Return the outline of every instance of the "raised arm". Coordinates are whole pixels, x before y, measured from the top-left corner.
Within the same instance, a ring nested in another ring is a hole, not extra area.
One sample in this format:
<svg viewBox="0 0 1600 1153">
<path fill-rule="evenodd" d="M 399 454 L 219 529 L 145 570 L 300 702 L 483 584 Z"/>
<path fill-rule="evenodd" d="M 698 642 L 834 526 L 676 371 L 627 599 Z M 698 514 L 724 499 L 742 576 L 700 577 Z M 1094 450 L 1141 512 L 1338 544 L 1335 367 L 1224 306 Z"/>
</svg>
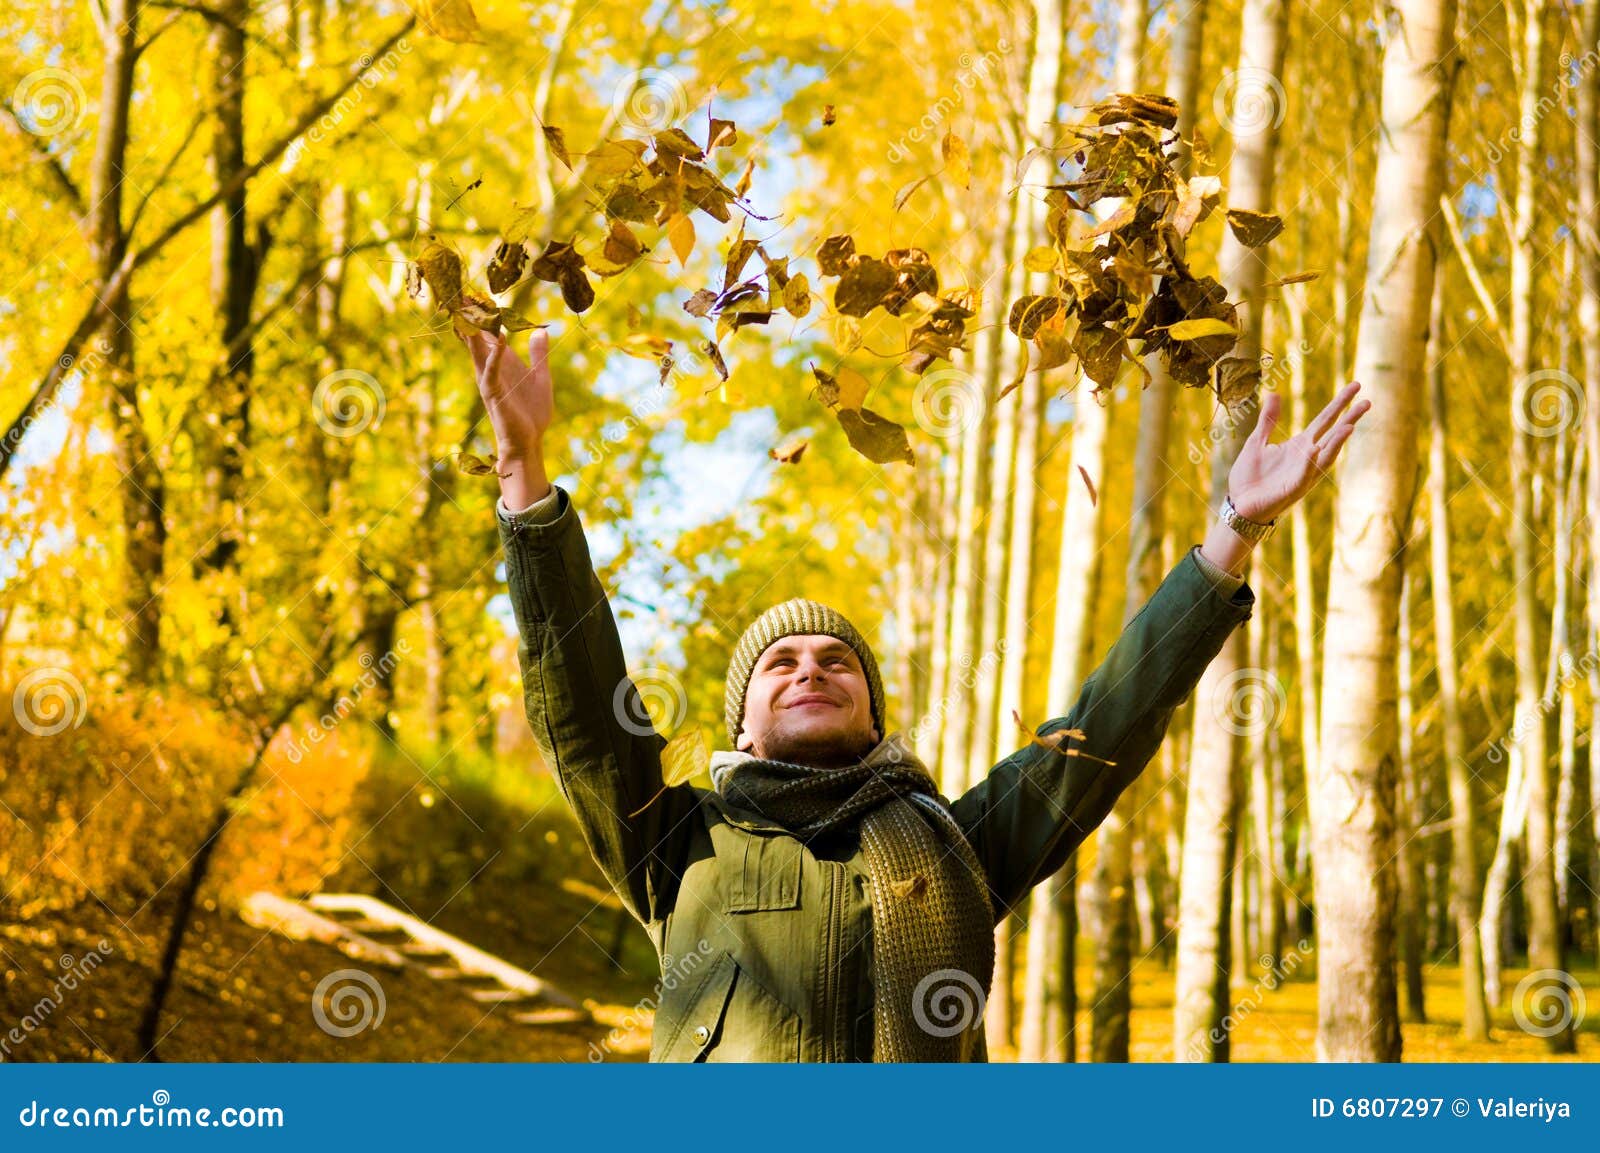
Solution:
<svg viewBox="0 0 1600 1153">
<path fill-rule="evenodd" d="M 472 345 L 479 386 L 498 441 L 502 502 L 499 518 L 510 598 L 519 632 L 518 652 L 527 717 L 540 752 L 555 772 L 593 857 L 627 909 L 647 927 L 665 918 L 684 865 L 697 795 L 685 785 L 663 790 L 660 755 L 666 743 L 654 729 L 627 668 L 612 610 L 594 569 L 579 519 L 568 492 L 549 483 L 544 466 L 543 437 L 554 416 L 546 334 L 536 329 L 526 364 L 501 341 L 476 335 Z"/>
<path fill-rule="evenodd" d="M 955 801 L 952 809 L 986 868 L 997 913 L 1003 915 L 1039 881 L 1055 872 L 1107 814 L 1157 750 L 1177 706 L 1193 691 L 1207 665 L 1220 652 L 1230 633 L 1250 616 L 1255 596 L 1242 579 L 1253 548 L 1276 518 L 1304 496 L 1330 469 L 1370 402 L 1352 403 L 1360 385 L 1347 385 L 1302 432 L 1277 445 L 1270 442 L 1280 408 L 1277 394 L 1267 394 L 1255 431 L 1247 439 L 1229 473 L 1230 517 L 1216 520 L 1202 545 L 1190 549 L 1127 626 L 1098 668 L 1086 679 L 1076 702 L 1065 716 L 1049 721 L 1035 732 L 1045 744 L 1031 743 L 994 767 L 984 780 Z M 1082 737 L 1061 735 L 1079 729 Z"/>
</svg>

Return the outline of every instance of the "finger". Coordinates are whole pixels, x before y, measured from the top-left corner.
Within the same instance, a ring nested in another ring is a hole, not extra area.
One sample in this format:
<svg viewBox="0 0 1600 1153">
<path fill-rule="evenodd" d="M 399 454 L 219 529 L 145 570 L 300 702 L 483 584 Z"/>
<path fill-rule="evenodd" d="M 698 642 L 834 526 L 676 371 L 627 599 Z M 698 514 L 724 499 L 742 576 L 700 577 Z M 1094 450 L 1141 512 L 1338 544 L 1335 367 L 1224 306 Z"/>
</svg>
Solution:
<svg viewBox="0 0 1600 1153">
<path fill-rule="evenodd" d="M 486 381 L 492 386 L 498 384 L 498 372 L 501 355 L 505 347 L 503 339 L 488 340 L 484 337 L 484 341 L 488 346 L 484 365 L 480 375 L 482 379 Z"/>
<path fill-rule="evenodd" d="M 535 374 L 544 374 L 548 368 L 548 352 L 549 346 L 548 331 L 542 327 L 534 329 L 529 335 L 528 350 L 530 366 Z"/>
<path fill-rule="evenodd" d="M 1341 448 L 1354 430 L 1354 425 L 1342 425 L 1316 446 L 1315 457 L 1318 468 L 1323 472 L 1331 471 Z"/>
<path fill-rule="evenodd" d="M 465 339 L 472 356 L 476 373 L 481 375 L 484 368 L 487 351 L 480 338 L 481 334 L 479 330 L 474 329 Z"/>
<path fill-rule="evenodd" d="M 1278 420 L 1281 406 L 1279 395 L 1275 392 L 1269 392 L 1262 404 L 1256 427 L 1251 438 L 1261 445 L 1269 443 Z"/>
<path fill-rule="evenodd" d="M 1341 390 L 1310 423 L 1307 429 L 1313 442 L 1317 442 L 1335 422 L 1342 411 L 1355 395 L 1360 386 L 1358 382 L 1352 382 Z"/>
</svg>

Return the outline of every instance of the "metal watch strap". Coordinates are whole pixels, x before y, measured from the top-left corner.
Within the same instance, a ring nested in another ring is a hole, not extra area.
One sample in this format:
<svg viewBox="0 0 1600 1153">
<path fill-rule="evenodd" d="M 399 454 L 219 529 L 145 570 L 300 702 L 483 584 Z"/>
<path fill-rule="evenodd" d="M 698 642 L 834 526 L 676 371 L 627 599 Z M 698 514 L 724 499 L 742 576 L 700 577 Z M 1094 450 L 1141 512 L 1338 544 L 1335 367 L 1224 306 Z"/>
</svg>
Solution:
<svg viewBox="0 0 1600 1153">
<path fill-rule="evenodd" d="M 1259 543 L 1271 535 L 1276 526 L 1276 519 L 1264 523 L 1251 520 L 1239 513 L 1228 494 L 1224 501 L 1221 512 L 1222 520 L 1239 536 L 1254 543 Z"/>
</svg>

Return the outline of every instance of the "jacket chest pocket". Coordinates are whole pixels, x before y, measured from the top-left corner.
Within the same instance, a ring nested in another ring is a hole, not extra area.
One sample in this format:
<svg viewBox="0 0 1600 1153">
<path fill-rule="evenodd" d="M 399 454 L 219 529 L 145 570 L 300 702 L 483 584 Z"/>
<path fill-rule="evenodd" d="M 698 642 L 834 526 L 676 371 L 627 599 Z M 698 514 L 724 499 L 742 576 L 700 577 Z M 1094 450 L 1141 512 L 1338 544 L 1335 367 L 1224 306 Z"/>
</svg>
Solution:
<svg viewBox="0 0 1600 1153">
<path fill-rule="evenodd" d="M 723 909 L 731 913 L 799 908 L 803 849 L 793 837 L 777 835 L 751 835 L 743 838 L 744 844 L 738 867 L 729 871 Z"/>
</svg>

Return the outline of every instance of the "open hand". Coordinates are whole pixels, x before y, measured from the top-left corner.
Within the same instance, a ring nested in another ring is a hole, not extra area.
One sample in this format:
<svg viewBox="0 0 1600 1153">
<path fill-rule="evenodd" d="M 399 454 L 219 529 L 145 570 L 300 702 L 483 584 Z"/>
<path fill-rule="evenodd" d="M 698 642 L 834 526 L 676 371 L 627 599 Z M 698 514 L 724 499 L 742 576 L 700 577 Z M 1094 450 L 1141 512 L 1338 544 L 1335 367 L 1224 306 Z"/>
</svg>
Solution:
<svg viewBox="0 0 1600 1153">
<path fill-rule="evenodd" d="M 1229 473 L 1229 494 L 1238 513 L 1251 521 L 1268 522 L 1293 506 L 1331 470 L 1339 452 L 1363 414 L 1372 406 L 1366 399 L 1350 406 L 1361 385 L 1354 381 L 1343 388 L 1303 430 L 1280 444 L 1269 443 L 1280 412 L 1279 394 L 1270 391 L 1263 402 L 1257 425 L 1242 447 Z"/>
<path fill-rule="evenodd" d="M 549 336 L 543 328 L 535 328 L 530 335 L 526 363 L 508 344 L 503 333 L 494 335 L 475 330 L 467 341 L 474 360 L 478 387 L 497 440 L 499 460 L 503 463 L 541 459 L 543 436 L 554 417 L 553 386 L 548 362 Z"/>
</svg>

